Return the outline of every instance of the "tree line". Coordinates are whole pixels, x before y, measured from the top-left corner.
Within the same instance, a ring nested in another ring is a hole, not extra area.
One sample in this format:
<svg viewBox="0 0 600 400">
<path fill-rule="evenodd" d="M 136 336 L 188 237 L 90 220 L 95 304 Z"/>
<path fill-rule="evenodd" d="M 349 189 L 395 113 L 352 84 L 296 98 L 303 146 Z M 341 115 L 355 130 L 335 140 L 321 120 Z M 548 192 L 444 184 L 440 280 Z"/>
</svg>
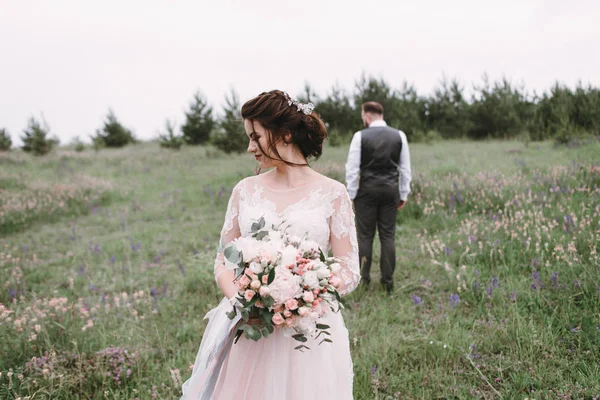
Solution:
<svg viewBox="0 0 600 400">
<path fill-rule="evenodd" d="M 552 139 L 558 142 L 567 142 L 573 138 L 588 135 L 600 135 L 600 89 L 579 83 L 573 89 L 557 82 L 548 90 L 540 94 L 528 91 L 523 85 L 518 85 L 505 78 L 493 82 L 486 76 L 469 90 L 456 79 L 443 79 L 430 95 L 420 95 L 412 84 L 406 82 L 395 88 L 382 78 L 363 74 L 355 83 L 354 88 L 350 91 L 335 83 L 324 96 L 316 93 L 309 83 L 305 84 L 303 92 L 297 96 L 299 101 L 313 103 L 328 127 L 330 143 L 334 146 L 349 141 L 353 133 L 361 128 L 360 107 L 365 101 L 378 101 L 384 108 L 384 116 L 389 125 L 404 131 L 411 142 L 429 141 L 439 139 L 503 139 L 518 138 L 535 141 Z M 221 113 L 217 113 L 199 89 L 193 96 L 185 112 L 185 122 L 179 127 L 168 119 L 159 137 L 160 146 L 171 149 L 178 149 L 185 145 L 202 145 L 211 144 L 228 153 L 245 151 L 246 145 L 240 113 L 241 106 L 238 94 L 232 89 L 225 97 Z M 120 147 L 137 142 L 133 133 L 120 122 L 110 109 L 105 120 L 92 138 L 92 147 L 97 150 L 104 147 Z M 39 155 L 45 154 L 58 144 L 57 136 L 52 136 L 48 124 L 31 116 L 21 138 L 24 151 Z M 13 145 L 6 129 L 0 128 L 0 150 L 9 150 Z M 86 147 L 78 137 L 72 143 L 79 152 Z"/>
</svg>

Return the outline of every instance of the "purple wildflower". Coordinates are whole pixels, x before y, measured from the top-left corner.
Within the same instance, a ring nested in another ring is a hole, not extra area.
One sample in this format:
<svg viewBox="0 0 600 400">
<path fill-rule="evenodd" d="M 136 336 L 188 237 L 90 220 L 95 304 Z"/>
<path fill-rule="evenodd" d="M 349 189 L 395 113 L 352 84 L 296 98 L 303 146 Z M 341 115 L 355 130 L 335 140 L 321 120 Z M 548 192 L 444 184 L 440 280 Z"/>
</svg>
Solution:
<svg viewBox="0 0 600 400">
<path fill-rule="evenodd" d="M 553 285 L 555 288 L 558 287 L 558 272 L 554 272 L 551 277 L 551 282 L 552 280 Z"/>
<path fill-rule="evenodd" d="M 493 278 L 492 276 L 492 287 L 495 289 L 497 289 L 499 284 L 499 282 L 498 278 L 494 276 Z"/>
<path fill-rule="evenodd" d="M 446 256 L 449 256 L 450 254 L 450 249 L 446 246 L 444 249 Z"/>
<path fill-rule="evenodd" d="M 455 307 L 460 301 L 460 296 L 457 294 L 451 294 L 449 300 L 450 305 L 453 307 Z"/>
<path fill-rule="evenodd" d="M 371 369 L 371 374 L 374 375 L 376 373 L 377 367 L 376 365 L 373 365 Z"/>
<path fill-rule="evenodd" d="M 419 305 L 422 304 L 422 299 L 418 296 L 412 293 L 411 298 L 415 305 Z"/>
</svg>

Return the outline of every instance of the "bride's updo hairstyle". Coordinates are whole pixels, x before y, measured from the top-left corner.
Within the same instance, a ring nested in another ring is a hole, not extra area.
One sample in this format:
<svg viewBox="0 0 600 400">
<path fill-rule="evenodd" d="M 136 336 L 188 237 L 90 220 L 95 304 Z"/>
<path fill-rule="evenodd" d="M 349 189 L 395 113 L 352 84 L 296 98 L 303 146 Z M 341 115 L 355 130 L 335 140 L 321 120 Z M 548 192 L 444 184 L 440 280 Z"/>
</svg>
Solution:
<svg viewBox="0 0 600 400">
<path fill-rule="evenodd" d="M 302 104 L 290 98 L 285 92 L 278 90 L 273 90 L 268 92 L 264 92 L 243 104 L 241 112 L 242 117 L 252 122 L 257 121 L 266 129 L 270 136 L 269 145 L 270 153 L 266 153 L 258 144 L 263 155 L 274 154 L 282 161 L 289 165 L 307 165 L 292 163 L 282 159 L 276 148 L 276 144 L 280 141 L 284 143 L 296 145 L 306 159 L 312 158 L 317 159 L 321 156 L 324 141 L 327 137 L 327 131 L 324 123 L 321 119 L 312 109 L 312 104 Z M 290 140 L 285 138 L 290 133 Z"/>
</svg>

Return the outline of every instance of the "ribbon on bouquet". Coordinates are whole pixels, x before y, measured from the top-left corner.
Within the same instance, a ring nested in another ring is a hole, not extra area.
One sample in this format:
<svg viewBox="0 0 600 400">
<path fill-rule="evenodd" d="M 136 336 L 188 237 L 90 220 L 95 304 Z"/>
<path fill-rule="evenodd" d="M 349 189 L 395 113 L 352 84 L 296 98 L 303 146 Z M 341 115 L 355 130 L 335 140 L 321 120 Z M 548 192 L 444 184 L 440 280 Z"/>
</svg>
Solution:
<svg viewBox="0 0 600 400">
<path fill-rule="evenodd" d="M 231 310 L 231 305 L 227 299 L 222 300 L 219 306 L 207 313 L 204 319 L 209 319 L 195 363 L 191 377 L 183 384 L 182 389 L 183 394 L 180 400 L 211 400 L 220 374 L 221 369 L 229 354 L 235 339 L 237 328 L 241 319 L 239 314 L 231 321 L 225 314 Z"/>
</svg>

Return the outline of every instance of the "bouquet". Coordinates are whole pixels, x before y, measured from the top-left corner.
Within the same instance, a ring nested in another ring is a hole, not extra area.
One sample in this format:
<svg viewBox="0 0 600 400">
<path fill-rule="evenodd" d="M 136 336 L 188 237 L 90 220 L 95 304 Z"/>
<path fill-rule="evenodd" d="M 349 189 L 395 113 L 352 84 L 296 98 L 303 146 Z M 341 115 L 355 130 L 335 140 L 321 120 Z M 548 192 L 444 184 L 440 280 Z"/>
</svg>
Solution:
<svg viewBox="0 0 600 400">
<path fill-rule="evenodd" d="M 234 309 L 226 315 L 232 320 L 239 311 L 242 319 L 236 334 L 236 342 L 243 333 L 248 338 L 256 341 L 263 337 L 267 338 L 277 328 L 289 328 L 295 331 L 293 338 L 301 343 L 295 348 L 299 350 L 309 349 L 305 344 L 310 336 L 316 339 L 322 336 L 320 343 L 327 342 L 331 343 L 328 325 L 319 323 L 319 318 L 329 310 L 338 312 L 342 306 L 340 296 L 337 289 L 342 282 L 340 261 L 333 257 L 326 257 L 316 242 L 294 236 L 274 226 L 270 229 L 265 229 L 265 221 L 263 217 L 257 222 L 253 223 L 250 236 L 237 238 L 225 247 L 224 254 L 226 267 L 234 271 L 238 292 Z M 248 323 L 251 319 L 260 323 Z"/>
</svg>

